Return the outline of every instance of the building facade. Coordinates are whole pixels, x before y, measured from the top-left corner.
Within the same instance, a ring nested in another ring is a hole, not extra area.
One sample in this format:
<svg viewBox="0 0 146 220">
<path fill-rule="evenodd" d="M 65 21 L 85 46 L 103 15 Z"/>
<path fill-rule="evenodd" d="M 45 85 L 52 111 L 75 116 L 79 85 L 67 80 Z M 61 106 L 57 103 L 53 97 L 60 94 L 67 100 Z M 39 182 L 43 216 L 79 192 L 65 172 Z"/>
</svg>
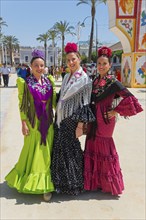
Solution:
<svg viewBox="0 0 146 220">
<path fill-rule="evenodd" d="M 19 64 L 20 63 L 25 63 L 25 64 L 29 65 L 32 57 L 32 55 L 31 55 L 33 50 L 37 48 L 32 47 L 28 46 L 24 47 L 25 46 L 20 46 L 19 51 L 17 50 L 16 49 L 13 53 L 12 61 L 13 59 L 13 65 L 15 66 Z M 50 67 L 51 66 L 56 66 L 60 65 L 60 51 L 58 47 L 56 47 L 52 48 L 51 44 L 47 49 L 46 66 Z M 4 50 L 3 52 L 3 56 L 1 60 L 1 64 L 2 63 L 10 64 L 10 56 L 9 52 Z M 44 47 L 40 47 L 40 45 L 37 49 L 44 51 Z"/>
</svg>

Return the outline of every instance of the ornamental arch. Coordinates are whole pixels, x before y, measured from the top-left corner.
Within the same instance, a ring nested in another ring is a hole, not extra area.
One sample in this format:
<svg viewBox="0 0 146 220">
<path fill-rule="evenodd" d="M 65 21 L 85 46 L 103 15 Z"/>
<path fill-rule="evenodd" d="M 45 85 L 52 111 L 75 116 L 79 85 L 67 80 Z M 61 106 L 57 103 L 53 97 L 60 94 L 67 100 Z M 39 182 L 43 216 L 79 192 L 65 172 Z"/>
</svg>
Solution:
<svg viewBox="0 0 146 220">
<path fill-rule="evenodd" d="M 123 84 L 128 87 L 142 88 L 146 88 L 146 17 L 145 0 L 107 0 L 108 7 L 109 13 L 109 26 L 110 30 L 114 32 L 121 42 L 123 48 L 122 61 L 121 65 L 122 67 L 121 76 Z"/>
</svg>

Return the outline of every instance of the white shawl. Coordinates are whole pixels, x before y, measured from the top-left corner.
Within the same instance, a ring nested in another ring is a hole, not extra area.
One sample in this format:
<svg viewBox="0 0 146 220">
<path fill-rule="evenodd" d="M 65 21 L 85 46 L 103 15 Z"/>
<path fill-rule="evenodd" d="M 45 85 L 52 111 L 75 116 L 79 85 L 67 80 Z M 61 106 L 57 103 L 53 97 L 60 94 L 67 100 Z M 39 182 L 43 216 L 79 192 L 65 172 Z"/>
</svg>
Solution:
<svg viewBox="0 0 146 220">
<path fill-rule="evenodd" d="M 66 74 L 62 83 L 60 97 L 57 106 L 57 123 L 60 128 L 60 122 L 64 119 L 69 117 L 74 113 L 78 110 L 77 109 L 81 108 L 85 105 L 88 105 L 90 102 L 92 87 L 92 82 L 86 73 L 85 73 L 81 67 L 80 68 L 80 69 L 72 74 L 71 78 L 70 77 L 70 76 L 71 74 Z"/>
</svg>

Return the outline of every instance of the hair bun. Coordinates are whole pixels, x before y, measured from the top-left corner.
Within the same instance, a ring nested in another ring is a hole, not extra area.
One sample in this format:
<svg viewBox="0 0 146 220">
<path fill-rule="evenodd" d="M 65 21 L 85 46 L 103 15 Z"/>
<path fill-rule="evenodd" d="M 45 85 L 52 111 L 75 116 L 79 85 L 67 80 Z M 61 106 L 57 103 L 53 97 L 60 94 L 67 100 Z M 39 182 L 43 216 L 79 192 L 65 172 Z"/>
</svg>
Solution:
<svg viewBox="0 0 146 220">
<path fill-rule="evenodd" d="M 77 44 L 73 43 L 67 43 L 67 45 L 65 47 L 65 52 L 68 53 L 73 52 L 77 52 L 78 51 L 77 46 Z"/>
<path fill-rule="evenodd" d="M 112 55 L 112 50 L 109 48 L 105 46 L 104 46 L 98 49 L 98 57 L 104 55 L 108 56 L 106 57 L 111 57 Z"/>
<path fill-rule="evenodd" d="M 44 52 L 37 49 L 35 49 L 32 53 L 32 57 L 35 58 L 40 58 L 45 59 L 45 57 Z"/>
</svg>

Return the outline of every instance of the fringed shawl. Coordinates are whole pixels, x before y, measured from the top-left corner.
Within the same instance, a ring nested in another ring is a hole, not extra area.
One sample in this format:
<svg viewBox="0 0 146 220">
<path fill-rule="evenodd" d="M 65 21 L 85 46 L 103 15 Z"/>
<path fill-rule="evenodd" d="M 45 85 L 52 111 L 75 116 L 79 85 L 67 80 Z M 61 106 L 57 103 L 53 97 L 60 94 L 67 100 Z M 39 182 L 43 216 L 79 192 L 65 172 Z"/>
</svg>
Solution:
<svg viewBox="0 0 146 220">
<path fill-rule="evenodd" d="M 30 75 L 26 80 L 26 82 L 24 86 L 24 90 L 22 103 L 20 109 L 20 111 L 24 112 L 26 114 L 29 121 L 32 127 L 33 128 L 34 128 L 36 121 L 36 115 L 40 123 L 39 123 L 38 131 L 39 130 L 41 134 L 41 144 L 46 144 L 46 138 L 48 130 L 50 126 L 53 121 L 52 99 L 52 86 L 49 80 L 50 79 L 44 78 L 42 76 L 42 81 L 43 85 L 40 85 L 37 81 L 33 75 Z"/>
<path fill-rule="evenodd" d="M 92 83 L 90 79 L 87 75 L 83 70 L 81 67 L 77 72 L 73 73 L 70 79 L 70 73 L 66 75 L 62 84 L 60 96 L 57 106 L 57 122 L 58 126 L 60 126 L 60 122 L 66 118 L 67 118 L 73 115 L 78 109 L 83 107 L 84 106 L 89 104 L 90 102 L 92 87 Z"/>
</svg>

